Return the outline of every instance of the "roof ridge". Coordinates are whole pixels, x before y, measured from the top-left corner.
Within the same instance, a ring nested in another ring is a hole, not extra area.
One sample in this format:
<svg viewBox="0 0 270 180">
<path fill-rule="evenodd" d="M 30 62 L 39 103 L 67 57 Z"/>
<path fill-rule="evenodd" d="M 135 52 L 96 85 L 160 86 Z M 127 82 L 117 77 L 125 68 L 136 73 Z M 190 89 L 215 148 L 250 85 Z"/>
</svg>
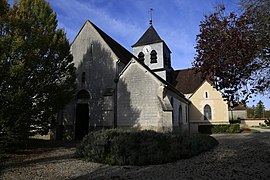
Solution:
<svg viewBox="0 0 270 180">
<path fill-rule="evenodd" d="M 101 29 L 88 19 L 87 19 L 74 39 L 70 45 L 71 46 L 75 41 L 80 33 L 87 23 L 89 23 L 97 32 L 102 38 L 105 42 L 111 49 L 114 53 L 120 60 L 122 62 L 125 64 L 127 64 L 134 55 L 130 52 L 128 50 L 115 40 L 103 31 Z"/>
<path fill-rule="evenodd" d="M 195 68 L 194 68 L 190 67 L 192 68 L 179 69 L 173 71 L 182 71 L 191 70 L 195 70 Z"/>
<path fill-rule="evenodd" d="M 126 65 L 134 55 L 130 52 L 128 50 L 115 40 L 102 30 L 99 27 L 89 20 L 87 20 L 97 31 L 112 50 L 120 59 L 120 61 L 125 63 Z"/>
</svg>

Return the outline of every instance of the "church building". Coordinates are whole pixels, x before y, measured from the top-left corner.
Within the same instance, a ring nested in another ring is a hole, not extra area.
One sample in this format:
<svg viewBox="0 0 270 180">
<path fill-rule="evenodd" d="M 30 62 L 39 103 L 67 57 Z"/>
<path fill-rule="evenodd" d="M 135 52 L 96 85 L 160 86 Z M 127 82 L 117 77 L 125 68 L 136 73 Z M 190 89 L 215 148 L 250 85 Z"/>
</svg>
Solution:
<svg viewBox="0 0 270 180">
<path fill-rule="evenodd" d="M 215 89 L 212 82 L 207 79 L 202 79 L 200 74 L 195 73 L 195 69 L 191 69 L 174 70 L 171 65 L 171 52 L 165 41 L 161 39 L 154 27 L 151 20 L 148 28 L 138 41 L 132 47 L 132 53 L 126 49 L 95 25 L 92 21 L 87 20 L 82 27 L 72 43 L 70 47 L 76 69 L 77 81 L 76 97 L 68 104 L 64 110 L 58 113 L 55 135 L 55 139 L 81 139 L 90 132 L 95 130 L 113 128 L 133 128 L 153 130 L 160 132 L 170 132 L 175 131 L 184 134 L 198 132 L 199 126 L 214 124 L 229 124 L 229 115 L 228 104 L 223 98 L 221 92 Z M 234 115 L 236 118 L 240 117 L 239 112 L 235 111 Z"/>
<path fill-rule="evenodd" d="M 71 51 L 74 63 L 77 70 L 77 91 L 74 99 L 58 116 L 58 127 L 56 131 L 56 138 L 61 139 L 81 139 L 91 131 L 106 128 L 125 128 L 132 127 L 142 129 L 148 129 L 163 132 L 168 132 L 177 131 L 181 133 L 189 133 L 189 108 L 190 100 L 187 99 L 184 94 L 177 90 L 173 84 L 174 80 L 173 74 L 174 70 L 171 66 L 171 52 L 169 48 L 156 31 L 151 21 L 149 27 L 139 40 L 132 46 L 133 52 L 131 53 L 91 22 L 87 20 L 71 44 Z"/>
</svg>

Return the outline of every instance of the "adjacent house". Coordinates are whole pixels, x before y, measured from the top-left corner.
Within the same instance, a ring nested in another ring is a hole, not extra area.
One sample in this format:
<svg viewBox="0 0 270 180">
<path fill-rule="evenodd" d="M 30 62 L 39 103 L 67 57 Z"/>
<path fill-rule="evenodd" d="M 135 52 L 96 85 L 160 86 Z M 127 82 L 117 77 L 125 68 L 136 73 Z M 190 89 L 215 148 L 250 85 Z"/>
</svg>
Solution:
<svg viewBox="0 0 270 180">
<path fill-rule="evenodd" d="M 222 94 L 213 87 L 213 85 L 209 79 L 202 79 L 201 73 L 195 73 L 195 69 L 185 69 L 181 70 L 174 71 L 175 77 L 175 88 L 181 92 L 185 94 L 186 98 L 190 100 L 189 111 L 190 132 L 198 132 L 198 126 L 202 125 L 217 124 L 228 124 L 229 122 L 228 110 L 228 106 L 227 102 L 223 99 Z"/>
<path fill-rule="evenodd" d="M 244 119 L 247 118 L 247 108 L 245 107 L 241 104 L 239 104 L 239 105 L 235 107 L 232 109 L 229 108 L 229 119 L 232 120 L 236 120 L 240 118 L 240 119 Z"/>
</svg>

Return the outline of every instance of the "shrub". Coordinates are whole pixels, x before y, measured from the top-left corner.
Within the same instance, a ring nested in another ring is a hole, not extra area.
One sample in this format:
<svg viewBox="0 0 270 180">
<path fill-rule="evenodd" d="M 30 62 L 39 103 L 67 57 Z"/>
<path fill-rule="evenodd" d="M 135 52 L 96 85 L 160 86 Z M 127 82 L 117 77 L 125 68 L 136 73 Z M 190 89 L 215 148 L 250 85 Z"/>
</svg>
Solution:
<svg viewBox="0 0 270 180">
<path fill-rule="evenodd" d="M 172 162 L 182 158 L 187 158 L 209 149 L 218 144 L 218 142 L 212 137 L 203 135 L 189 136 L 181 136 L 177 134 L 167 133 L 160 133 L 147 130 L 141 131 L 135 130 L 111 129 L 109 130 L 103 130 L 92 132 L 86 136 L 78 147 L 76 153 L 78 157 L 91 161 L 115 165 L 137 165 L 158 164 Z"/>
<path fill-rule="evenodd" d="M 240 124 L 241 123 L 241 119 L 236 119 L 238 120 L 229 120 L 229 123 L 232 124 L 238 124 L 239 123 Z"/>
<path fill-rule="evenodd" d="M 201 125 L 198 127 L 198 131 L 201 133 L 205 134 L 222 133 L 239 133 L 240 131 L 240 125 L 238 124 L 224 124 L 222 125 Z"/>
<path fill-rule="evenodd" d="M 259 122 L 259 126 L 262 127 L 266 127 L 268 125 L 260 123 Z"/>
<path fill-rule="evenodd" d="M 270 126 L 270 120 L 269 119 L 264 121 L 266 125 L 266 126 Z"/>
</svg>

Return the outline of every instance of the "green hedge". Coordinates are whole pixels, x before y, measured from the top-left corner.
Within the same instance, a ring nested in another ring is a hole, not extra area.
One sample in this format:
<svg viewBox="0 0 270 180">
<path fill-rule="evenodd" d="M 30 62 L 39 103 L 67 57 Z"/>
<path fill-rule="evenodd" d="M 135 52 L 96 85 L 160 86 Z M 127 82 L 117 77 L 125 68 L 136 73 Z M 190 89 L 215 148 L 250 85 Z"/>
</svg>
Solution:
<svg viewBox="0 0 270 180">
<path fill-rule="evenodd" d="M 198 127 L 198 131 L 201 133 L 205 134 L 222 133 L 239 133 L 240 131 L 240 124 L 225 124 L 221 125 L 199 125 Z"/>
<path fill-rule="evenodd" d="M 78 147 L 76 153 L 78 157 L 95 162 L 117 165 L 137 165 L 158 164 L 176 161 L 182 158 L 187 158 L 193 156 L 209 149 L 218 144 L 218 142 L 212 137 L 205 135 L 181 136 L 176 134 L 166 133 L 158 133 L 153 131 L 143 130 L 145 131 L 116 129 L 112 129 L 108 130 L 104 130 L 93 132 L 86 136 Z"/>
<path fill-rule="evenodd" d="M 241 123 L 241 119 L 237 119 L 239 120 L 229 120 L 229 123 L 232 124 L 240 124 Z"/>
</svg>

